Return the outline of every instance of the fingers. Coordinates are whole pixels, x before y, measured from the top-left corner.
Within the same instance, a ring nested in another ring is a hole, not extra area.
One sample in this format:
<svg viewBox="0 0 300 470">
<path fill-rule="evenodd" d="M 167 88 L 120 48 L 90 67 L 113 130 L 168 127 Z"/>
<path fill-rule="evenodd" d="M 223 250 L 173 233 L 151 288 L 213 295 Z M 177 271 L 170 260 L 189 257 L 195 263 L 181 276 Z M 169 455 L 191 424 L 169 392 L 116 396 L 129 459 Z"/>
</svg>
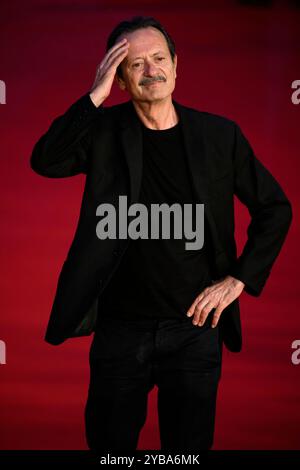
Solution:
<svg viewBox="0 0 300 470">
<path fill-rule="evenodd" d="M 228 276 L 224 278 L 224 279 L 209 287 L 205 288 L 195 300 L 187 312 L 187 316 L 194 316 L 192 323 L 201 327 L 205 322 L 212 309 L 216 309 L 213 315 L 211 326 L 214 327 L 218 324 L 220 316 L 225 308 L 238 297 L 243 289 L 243 285 L 232 281 L 232 277 Z"/>
<path fill-rule="evenodd" d="M 115 48 L 115 49 L 109 58 L 105 57 L 102 62 L 98 66 L 96 70 L 96 75 L 92 89 L 99 84 L 103 77 L 109 72 L 110 68 L 113 68 L 113 76 L 115 73 L 115 71 L 117 67 L 122 61 L 124 59 L 128 52 L 128 44 L 124 44 L 125 46 L 126 47 L 121 47 Z"/>
<path fill-rule="evenodd" d="M 219 321 L 221 315 L 224 309 L 227 305 L 225 302 L 221 302 L 216 308 L 213 302 L 209 302 L 204 305 L 200 303 L 196 307 L 194 311 L 194 317 L 192 321 L 193 324 L 199 326 L 203 326 L 208 316 L 211 312 L 214 308 L 215 310 L 212 319 L 211 327 L 216 327 Z"/>
<path fill-rule="evenodd" d="M 125 37 L 124 39 L 115 44 L 106 54 L 103 59 L 101 63 L 97 66 L 95 79 L 91 89 L 91 93 L 95 92 L 93 97 L 94 103 L 101 103 L 109 96 L 118 65 L 119 65 L 128 53 L 129 43 Z"/>
<path fill-rule="evenodd" d="M 192 324 L 199 326 L 203 326 L 206 320 L 212 309 L 216 308 L 211 326 L 215 327 L 217 324 L 220 316 L 225 304 L 224 299 L 221 299 L 213 295 L 214 290 L 210 288 L 212 287 L 207 287 L 198 295 L 191 306 L 188 310 L 187 315 L 189 317 L 193 316 Z"/>
<path fill-rule="evenodd" d="M 128 53 L 128 47 L 121 51 L 111 60 L 109 67 L 112 67 L 117 68 L 117 66 L 121 63 Z"/>
<path fill-rule="evenodd" d="M 120 41 L 119 41 L 112 46 L 107 52 L 104 58 L 104 59 L 108 59 L 114 52 L 129 44 L 127 39 L 125 38 L 124 38 Z"/>
<path fill-rule="evenodd" d="M 116 51 L 116 53 L 109 58 L 107 62 L 103 62 L 99 65 L 97 69 L 96 80 L 99 80 L 112 70 L 114 76 L 116 70 L 118 66 L 122 61 L 124 59 L 128 52 L 128 46 L 124 49 Z"/>
<path fill-rule="evenodd" d="M 217 325 L 222 312 L 223 311 L 225 307 L 221 304 L 220 304 L 215 311 L 213 317 L 211 325 L 212 328 L 216 327 Z"/>
<path fill-rule="evenodd" d="M 128 53 L 128 49 L 129 45 L 128 41 L 122 41 L 116 45 L 112 48 L 110 50 L 105 56 L 103 60 L 100 65 L 100 68 L 109 67 L 115 59 L 123 55 Z"/>
<path fill-rule="evenodd" d="M 187 316 L 190 317 L 194 314 L 194 312 L 195 308 L 200 301 L 204 298 L 205 292 L 205 290 L 198 295 L 190 307 L 187 312 Z"/>
<path fill-rule="evenodd" d="M 192 321 L 194 325 L 202 326 L 205 322 L 214 305 L 212 302 L 209 302 L 205 301 L 208 303 L 201 302 L 197 305 L 194 311 L 194 317 Z"/>
</svg>

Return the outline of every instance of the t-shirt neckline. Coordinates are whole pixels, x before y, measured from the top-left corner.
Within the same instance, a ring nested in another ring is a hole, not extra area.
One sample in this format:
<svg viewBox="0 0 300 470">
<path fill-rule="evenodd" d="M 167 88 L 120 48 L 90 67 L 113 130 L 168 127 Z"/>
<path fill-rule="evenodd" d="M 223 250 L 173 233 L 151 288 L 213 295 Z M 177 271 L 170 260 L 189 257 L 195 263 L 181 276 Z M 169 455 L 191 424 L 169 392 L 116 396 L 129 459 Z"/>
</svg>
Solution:
<svg viewBox="0 0 300 470">
<path fill-rule="evenodd" d="M 172 132 L 173 130 L 177 130 L 177 129 L 179 126 L 180 122 L 178 121 L 175 125 L 169 128 L 165 129 L 154 129 L 146 127 L 142 122 L 143 129 L 147 132 L 152 133 L 163 133 Z"/>
</svg>

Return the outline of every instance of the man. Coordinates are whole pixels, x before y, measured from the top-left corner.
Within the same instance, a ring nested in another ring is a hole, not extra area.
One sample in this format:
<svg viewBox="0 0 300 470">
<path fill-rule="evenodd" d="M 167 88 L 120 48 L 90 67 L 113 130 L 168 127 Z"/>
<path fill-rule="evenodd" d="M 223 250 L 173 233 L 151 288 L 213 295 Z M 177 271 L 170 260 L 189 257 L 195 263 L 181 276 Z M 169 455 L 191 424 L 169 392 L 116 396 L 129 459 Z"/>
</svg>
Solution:
<svg viewBox="0 0 300 470">
<path fill-rule="evenodd" d="M 38 174 L 49 177 L 65 177 L 83 173 L 87 176 L 77 230 L 61 271 L 45 339 L 51 344 L 60 344 L 68 338 L 95 332 L 90 353 L 91 378 L 85 413 L 87 443 L 92 450 L 135 450 L 146 417 L 148 393 L 156 383 L 158 390 L 158 406 L 161 450 L 194 451 L 211 448 L 213 442 L 217 389 L 220 380 L 223 342 L 230 351 L 241 351 L 241 331 L 238 298 L 243 290 L 254 296 L 259 296 L 286 237 L 292 218 L 291 205 L 278 183 L 256 157 L 239 127 L 229 119 L 183 106 L 172 99 L 177 73 L 177 57 L 173 40 L 158 21 L 151 17 L 136 17 L 118 24 L 108 38 L 106 54 L 99 66 L 92 88 L 52 123 L 49 129 L 34 146 L 30 165 Z M 160 204 L 194 208 L 184 222 L 194 221 L 199 205 L 204 204 L 204 243 L 200 249 L 186 250 L 187 231 L 181 238 L 136 236 L 119 235 L 107 225 L 106 237 L 99 216 L 114 207 L 120 229 L 126 212 L 119 206 L 120 196 L 127 196 L 131 207 L 126 216 L 132 216 L 137 203 L 149 209 Z M 251 216 L 246 245 L 238 260 L 234 236 L 234 194 L 246 205 Z M 130 95 L 130 101 L 110 107 L 103 107 L 114 80 Z"/>
</svg>

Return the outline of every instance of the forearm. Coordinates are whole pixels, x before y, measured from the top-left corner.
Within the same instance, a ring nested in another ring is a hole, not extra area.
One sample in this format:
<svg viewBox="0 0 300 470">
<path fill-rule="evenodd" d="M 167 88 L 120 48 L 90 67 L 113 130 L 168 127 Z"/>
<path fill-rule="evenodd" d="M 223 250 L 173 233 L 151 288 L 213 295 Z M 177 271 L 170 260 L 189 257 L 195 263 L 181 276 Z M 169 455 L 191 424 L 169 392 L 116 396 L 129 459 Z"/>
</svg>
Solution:
<svg viewBox="0 0 300 470">
<path fill-rule="evenodd" d="M 43 176 L 54 177 L 60 177 L 71 176 L 85 171 L 87 154 L 90 143 L 90 137 L 89 132 L 92 122 L 100 116 L 103 111 L 102 107 L 98 108 L 93 104 L 89 94 L 85 94 L 70 107 L 64 114 L 59 116 L 53 121 L 48 130 L 38 141 L 34 146 L 30 160 L 30 167 L 37 173 Z"/>
</svg>

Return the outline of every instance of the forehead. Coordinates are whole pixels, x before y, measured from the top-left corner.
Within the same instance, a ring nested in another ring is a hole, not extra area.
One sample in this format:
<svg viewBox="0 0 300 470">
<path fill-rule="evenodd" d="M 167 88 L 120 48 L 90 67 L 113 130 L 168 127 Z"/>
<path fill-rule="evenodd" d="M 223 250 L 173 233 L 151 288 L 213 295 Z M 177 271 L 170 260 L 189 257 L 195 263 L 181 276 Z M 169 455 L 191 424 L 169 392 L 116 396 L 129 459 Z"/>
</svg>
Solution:
<svg viewBox="0 0 300 470">
<path fill-rule="evenodd" d="M 166 40 L 164 36 L 160 31 L 155 28 L 151 27 L 147 27 L 128 33 L 124 33 L 117 39 L 120 40 L 127 37 L 129 44 L 129 48 L 127 58 L 129 60 L 144 53 L 148 53 L 155 52 L 159 50 L 164 51 L 168 51 L 168 46 Z"/>
</svg>

